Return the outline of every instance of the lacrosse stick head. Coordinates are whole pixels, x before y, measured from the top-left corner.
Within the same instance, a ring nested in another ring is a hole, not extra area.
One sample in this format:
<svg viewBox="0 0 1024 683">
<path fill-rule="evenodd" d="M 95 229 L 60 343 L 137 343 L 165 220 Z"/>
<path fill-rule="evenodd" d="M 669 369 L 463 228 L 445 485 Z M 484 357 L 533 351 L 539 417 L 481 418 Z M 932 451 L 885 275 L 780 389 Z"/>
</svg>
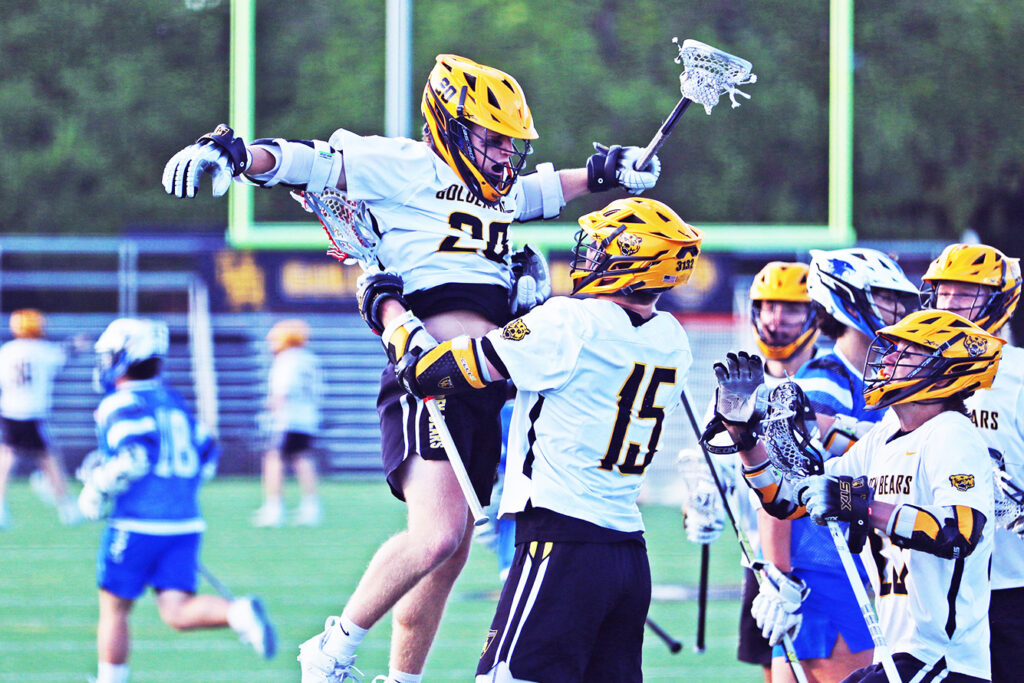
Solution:
<svg viewBox="0 0 1024 683">
<path fill-rule="evenodd" d="M 815 413 L 803 391 L 794 381 L 788 379 L 771 390 L 767 415 L 762 424 L 764 433 L 763 439 L 770 462 L 788 479 L 797 480 L 823 473 L 823 449 L 817 439 L 817 426 Z"/>
<path fill-rule="evenodd" d="M 684 65 L 684 70 L 680 77 L 680 89 L 682 96 L 702 105 L 709 116 L 722 94 L 728 93 L 733 108 L 740 106 L 736 99 L 737 95 L 749 99 L 749 95 L 738 90 L 738 86 L 756 83 L 756 75 L 751 73 L 752 64 L 748 61 L 696 40 L 688 39 L 679 44 L 678 38 L 673 38 L 673 43 L 677 45 L 679 53 L 675 61 Z"/>
<path fill-rule="evenodd" d="M 364 203 L 351 201 L 343 192 L 329 188 L 319 193 L 305 192 L 293 192 L 292 197 L 301 203 L 304 209 L 316 215 L 323 227 L 331 243 L 327 254 L 345 263 L 359 262 L 367 266 L 375 262 L 379 239 L 372 227 Z"/>
</svg>

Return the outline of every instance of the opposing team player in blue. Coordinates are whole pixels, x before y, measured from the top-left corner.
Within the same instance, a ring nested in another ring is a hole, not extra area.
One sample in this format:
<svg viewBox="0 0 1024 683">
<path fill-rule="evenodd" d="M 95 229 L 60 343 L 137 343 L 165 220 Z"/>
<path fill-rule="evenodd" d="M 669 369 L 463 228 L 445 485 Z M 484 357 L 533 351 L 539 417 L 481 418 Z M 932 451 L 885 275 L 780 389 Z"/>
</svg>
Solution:
<svg viewBox="0 0 1024 683">
<path fill-rule="evenodd" d="M 817 313 L 819 331 L 836 342 L 831 351 L 810 359 L 794 375 L 818 415 L 820 430 L 832 456 L 839 455 L 883 416 L 880 411 L 871 411 L 865 406 L 863 366 L 876 331 L 903 318 L 904 314 L 917 308 L 917 290 L 893 259 L 873 249 L 855 248 L 830 251 L 812 250 L 806 287 Z M 828 531 L 805 518 L 790 520 L 765 519 L 768 540 L 765 557 L 792 573 L 793 586 L 786 594 L 804 598 L 768 610 L 770 602 L 785 602 L 770 582 L 763 582 L 758 617 L 776 645 L 773 655 L 773 682 L 793 680 L 782 647 L 777 644 L 788 623 L 802 622 L 792 644 L 810 680 L 838 680 L 871 662 L 873 644 Z M 862 580 L 869 578 L 862 568 Z"/>
<path fill-rule="evenodd" d="M 182 397 L 165 384 L 159 372 L 168 350 L 168 329 L 160 322 L 124 318 L 113 321 L 96 342 L 97 364 L 94 377 L 97 389 L 107 394 L 96 411 L 99 456 L 85 474 L 78 506 L 89 519 L 107 518 L 97 558 L 97 582 L 99 587 L 98 668 L 96 683 L 125 683 L 129 676 L 129 615 L 135 601 L 150 586 L 156 591 L 156 603 L 162 620 L 176 630 L 229 627 L 266 659 L 275 654 L 275 633 L 259 598 L 246 597 L 230 601 L 217 595 L 196 595 L 199 548 L 205 525 L 198 506 L 198 491 L 202 482 L 215 474 L 220 449 L 203 427 L 191 417 Z"/>
<path fill-rule="evenodd" d="M 698 256 L 703 235 L 658 201 L 629 197 L 582 217 L 570 274 L 574 293 L 595 295 L 587 299 L 555 297 L 499 329 L 477 337 L 462 335 L 437 345 L 403 300 L 401 277 L 386 271 L 364 276 L 364 297 L 372 300 L 370 326 L 383 328 L 382 340 L 403 386 L 416 396 L 483 392 L 489 385 L 511 379 L 517 387 L 499 515 L 516 520 L 516 551 L 477 670 L 477 681 L 559 683 L 642 681 L 641 652 L 645 621 L 651 597 L 651 579 L 637 498 L 647 469 L 657 451 L 665 417 L 680 405 L 680 390 L 692 361 L 688 338 L 675 317 L 654 307 L 661 293 L 688 280 Z"/>
<path fill-rule="evenodd" d="M 448 340 L 460 334 L 483 336 L 544 297 L 538 254 L 510 253 L 512 223 L 557 216 L 567 201 L 585 194 L 618 188 L 636 195 L 655 186 L 661 167 L 656 157 L 646 169 L 633 168 L 644 152 L 639 147 L 603 146 L 580 168 L 555 170 L 550 163 L 537 164 L 535 173 L 522 173 L 538 133 L 521 86 L 511 75 L 454 54 L 438 55 L 420 100 L 425 122 L 422 140 L 360 135 L 340 128 L 326 140 L 261 139 L 247 145 L 224 125 L 174 155 L 164 168 L 164 190 L 178 197 L 194 197 L 202 175 L 210 175 L 214 195 L 224 195 L 234 177 L 265 187 L 281 186 L 315 193 L 328 189 L 343 190 L 351 201 L 360 202 L 379 237 L 378 261 L 403 277 L 405 298 L 434 340 Z M 465 565 L 473 533 L 467 504 L 439 440 L 433 434 L 424 403 L 404 392 L 391 367 L 384 367 L 378 399 L 384 471 L 393 494 L 408 505 L 408 528 L 386 540 L 376 554 L 338 617 L 329 617 L 322 632 L 299 648 L 304 683 L 334 683 L 353 677 L 356 651 L 368 630 L 390 611 L 392 630 L 388 683 L 419 683 L 452 585 Z M 489 500 L 501 449 L 500 411 L 506 399 L 504 386 L 495 385 L 468 398 L 455 396 L 444 403 L 445 419 L 481 502 Z M 521 264 L 524 275 L 513 284 L 513 264 Z"/>
</svg>

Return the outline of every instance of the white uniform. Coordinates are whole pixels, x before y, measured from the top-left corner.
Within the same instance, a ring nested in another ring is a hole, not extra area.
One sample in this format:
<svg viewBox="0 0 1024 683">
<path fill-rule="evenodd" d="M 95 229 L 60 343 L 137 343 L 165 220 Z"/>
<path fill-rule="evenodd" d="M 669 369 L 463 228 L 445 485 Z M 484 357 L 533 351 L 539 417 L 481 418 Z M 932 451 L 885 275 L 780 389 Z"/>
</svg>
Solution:
<svg viewBox="0 0 1024 683">
<path fill-rule="evenodd" d="M 312 435 L 316 434 L 320 420 L 320 400 L 322 392 L 322 381 L 316 357 L 307 349 L 299 347 L 291 347 L 275 355 L 269 375 L 269 393 L 272 399 L 277 398 L 272 416 L 272 427 L 275 433 L 295 432 Z"/>
<path fill-rule="evenodd" d="M 363 137 L 340 128 L 330 138 L 330 144 L 344 153 L 347 194 L 351 200 L 365 202 L 380 234 L 378 257 L 385 267 L 396 270 L 403 278 L 406 294 L 452 283 L 492 284 L 510 288 L 508 228 L 516 216 L 518 181 L 512 192 L 494 207 L 489 207 L 474 198 L 456 174 L 426 143 L 409 139 L 372 136 Z"/>
<path fill-rule="evenodd" d="M 978 432 L 963 414 L 944 411 L 910 433 L 894 438 L 900 427 L 896 413 L 888 410 L 882 421 L 856 443 L 846 455 L 825 461 L 826 473 L 834 475 L 867 476 L 876 501 L 923 506 L 968 506 L 982 513 L 989 520 L 974 551 L 964 559 L 945 559 L 921 551 L 898 548 L 884 535 L 880 557 L 864 558 L 867 567 L 884 562 L 876 580 L 876 605 L 882 630 L 894 652 L 906 652 L 933 668 L 943 657 L 949 671 L 985 679 L 990 679 L 988 614 L 990 587 L 988 569 L 992 551 L 993 488 L 992 471 L 986 446 Z M 863 554 L 871 555 L 869 542 Z"/>
<path fill-rule="evenodd" d="M 693 358 L 687 337 L 678 320 L 663 312 L 635 327 L 624 309 L 608 300 L 555 297 L 504 328 L 490 332 L 487 336 L 518 389 L 510 431 L 504 488 L 499 514 L 506 518 L 526 509 L 527 503 L 623 533 L 645 529 L 636 502 L 646 468 L 655 454 L 665 416 L 680 406 L 680 391 Z"/>
<path fill-rule="evenodd" d="M 22 338 L 11 340 L 0 347 L 0 413 L 4 418 L 23 421 L 47 419 L 50 415 L 54 378 L 67 361 L 66 355 L 61 346 L 46 340 Z"/>
<path fill-rule="evenodd" d="M 1024 486 L 1024 349 L 1004 344 L 996 377 L 990 389 L 975 392 L 966 402 L 971 418 L 988 447 L 999 451 L 1004 459 L 1006 471 L 1015 483 Z M 995 530 L 992 570 L 992 590 L 1024 587 L 1024 539 L 990 519 Z"/>
</svg>

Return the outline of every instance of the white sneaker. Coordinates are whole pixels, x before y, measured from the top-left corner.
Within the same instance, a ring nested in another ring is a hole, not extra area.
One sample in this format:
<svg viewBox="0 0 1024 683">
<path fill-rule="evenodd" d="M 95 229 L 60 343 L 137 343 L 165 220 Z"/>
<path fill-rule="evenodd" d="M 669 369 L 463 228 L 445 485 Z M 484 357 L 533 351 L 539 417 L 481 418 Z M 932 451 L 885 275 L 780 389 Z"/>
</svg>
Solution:
<svg viewBox="0 0 1024 683">
<path fill-rule="evenodd" d="M 254 513 L 253 520 L 253 525 L 257 527 L 281 527 L 284 523 L 284 512 L 282 506 L 278 505 L 267 506 L 263 505 Z"/>
<path fill-rule="evenodd" d="M 312 527 L 321 525 L 322 519 L 322 514 L 319 502 L 302 502 L 295 511 L 293 521 L 294 525 L 299 526 L 308 526 Z"/>
<path fill-rule="evenodd" d="M 66 499 L 57 506 L 59 520 L 63 525 L 72 526 L 82 523 L 84 518 L 75 500 L 71 499 Z"/>
<path fill-rule="evenodd" d="M 297 658 L 300 664 L 301 674 L 301 683 L 344 683 L 348 681 L 361 682 L 363 673 L 353 666 L 357 655 L 337 658 L 324 653 L 322 648 L 331 630 L 338 621 L 338 617 L 331 616 L 326 620 L 324 631 L 301 644 L 299 648 L 300 652 Z"/>
<path fill-rule="evenodd" d="M 261 599 L 255 596 L 241 598 L 250 613 L 243 618 L 244 626 L 237 631 L 242 642 L 250 645 L 263 659 L 270 659 L 275 656 L 277 647 L 276 638 L 276 631 L 269 618 Z"/>
<path fill-rule="evenodd" d="M 0 503 L 0 530 L 5 530 L 10 528 L 11 522 L 11 518 L 7 508 L 4 503 Z"/>
</svg>

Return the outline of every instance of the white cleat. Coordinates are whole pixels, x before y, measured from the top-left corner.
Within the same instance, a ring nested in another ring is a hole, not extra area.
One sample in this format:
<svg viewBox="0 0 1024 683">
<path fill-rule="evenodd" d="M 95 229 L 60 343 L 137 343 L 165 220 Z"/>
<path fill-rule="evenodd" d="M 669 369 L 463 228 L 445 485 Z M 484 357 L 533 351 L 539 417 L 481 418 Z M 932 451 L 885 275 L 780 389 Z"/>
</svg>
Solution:
<svg viewBox="0 0 1024 683">
<path fill-rule="evenodd" d="M 284 522 L 284 512 L 282 506 L 272 506 L 262 505 L 254 514 L 253 521 L 253 525 L 257 527 L 270 528 L 275 528 L 283 526 Z"/>
<path fill-rule="evenodd" d="M 353 666 L 357 655 L 346 657 L 334 657 L 324 652 L 323 647 L 327 640 L 330 632 L 338 621 L 338 617 L 330 617 L 326 620 L 324 631 L 301 644 L 299 650 L 298 660 L 300 664 L 301 674 L 301 683 L 344 683 L 348 681 L 360 683 L 364 674 Z"/>
<path fill-rule="evenodd" d="M 66 526 L 73 526 L 82 523 L 85 519 L 80 510 L 75 500 L 67 499 L 57 505 L 58 516 L 60 523 Z"/>
<path fill-rule="evenodd" d="M 314 527 L 320 525 L 322 521 L 322 513 L 319 503 L 303 503 L 295 510 L 293 522 L 295 526 L 301 526 Z"/>
<path fill-rule="evenodd" d="M 4 503 L 0 502 L 0 530 L 5 530 L 10 528 L 11 524 L 11 518 L 7 508 Z"/>
<path fill-rule="evenodd" d="M 266 659 L 272 659 L 276 654 L 277 648 L 276 631 L 260 598 L 253 596 L 241 598 L 248 612 L 243 619 L 243 627 L 237 631 L 241 641 L 253 647 L 257 654 Z"/>
</svg>

